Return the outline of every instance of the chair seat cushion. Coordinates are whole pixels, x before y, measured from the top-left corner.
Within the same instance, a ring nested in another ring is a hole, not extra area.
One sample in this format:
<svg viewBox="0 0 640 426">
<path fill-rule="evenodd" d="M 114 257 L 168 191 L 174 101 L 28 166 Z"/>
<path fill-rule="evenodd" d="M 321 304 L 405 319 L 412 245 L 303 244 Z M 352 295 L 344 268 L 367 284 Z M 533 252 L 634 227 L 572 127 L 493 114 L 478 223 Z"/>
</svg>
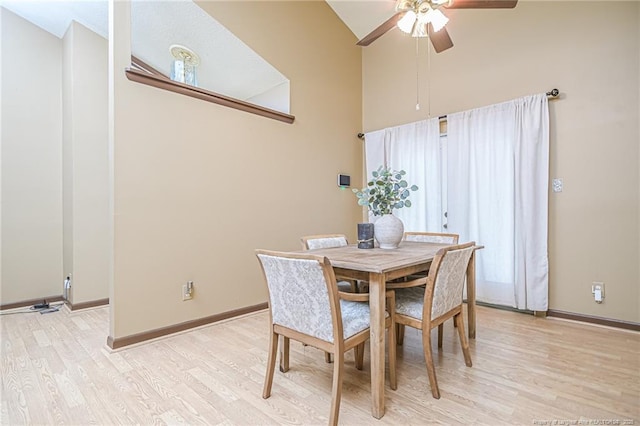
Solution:
<svg viewBox="0 0 640 426">
<path fill-rule="evenodd" d="M 421 320 L 423 315 L 424 298 L 425 288 L 421 287 L 414 287 L 410 288 L 395 290 L 396 306 L 396 313 Z"/>
<path fill-rule="evenodd" d="M 343 337 L 346 339 L 370 327 L 370 313 L 369 304 L 366 302 L 357 302 L 344 300 L 340 300 L 340 304 L 343 321 Z M 385 317 L 388 317 L 388 312 L 385 312 Z"/>
<path fill-rule="evenodd" d="M 352 292 L 352 290 L 351 283 L 346 281 L 338 281 L 337 283 L 338 289 L 339 291 L 346 292 Z"/>
</svg>

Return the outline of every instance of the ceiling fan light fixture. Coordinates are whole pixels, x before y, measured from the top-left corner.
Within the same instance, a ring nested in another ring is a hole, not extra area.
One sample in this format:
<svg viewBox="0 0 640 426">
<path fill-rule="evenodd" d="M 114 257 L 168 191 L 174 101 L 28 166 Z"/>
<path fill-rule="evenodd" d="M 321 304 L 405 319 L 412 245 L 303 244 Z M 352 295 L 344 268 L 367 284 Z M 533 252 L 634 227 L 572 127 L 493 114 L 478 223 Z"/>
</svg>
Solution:
<svg viewBox="0 0 640 426">
<path fill-rule="evenodd" d="M 396 11 L 401 11 L 410 10 L 414 8 L 414 0 L 398 0 L 396 4 Z"/>
<path fill-rule="evenodd" d="M 413 28 L 416 21 L 416 14 L 412 10 L 408 10 L 405 14 L 398 22 L 397 25 L 400 30 L 408 34 L 411 33 Z"/>
<path fill-rule="evenodd" d="M 396 13 L 377 27 L 363 38 L 357 42 L 357 46 L 367 46 L 396 26 L 400 27 L 403 32 L 408 33 L 416 37 L 426 36 L 430 38 L 431 43 L 436 53 L 440 53 L 455 46 L 445 27 L 449 20 L 442 12 L 442 8 L 453 9 L 510 9 L 516 7 L 518 0 L 395 0 Z M 428 20 L 425 16 L 428 12 L 430 16 Z"/>
<path fill-rule="evenodd" d="M 437 32 L 443 28 L 448 23 L 449 19 L 438 9 L 431 9 L 425 14 L 426 21 L 432 23 L 434 32 Z"/>
<path fill-rule="evenodd" d="M 422 1 L 424 2 L 418 3 L 416 4 L 415 9 L 419 15 L 421 15 L 426 13 L 432 8 L 431 4 L 427 1 Z"/>
<path fill-rule="evenodd" d="M 427 24 L 417 22 L 412 33 L 412 37 L 420 38 L 424 37 L 428 37 L 428 33 Z"/>
</svg>

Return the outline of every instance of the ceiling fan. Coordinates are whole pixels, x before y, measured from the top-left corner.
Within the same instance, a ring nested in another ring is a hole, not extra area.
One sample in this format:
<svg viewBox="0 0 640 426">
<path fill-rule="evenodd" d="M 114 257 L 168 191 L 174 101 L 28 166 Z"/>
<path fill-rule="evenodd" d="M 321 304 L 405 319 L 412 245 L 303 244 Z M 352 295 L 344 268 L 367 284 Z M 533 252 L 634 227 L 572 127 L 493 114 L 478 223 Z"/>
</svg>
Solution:
<svg viewBox="0 0 640 426">
<path fill-rule="evenodd" d="M 482 9 L 505 8 L 514 8 L 519 0 L 396 0 L 396 13 L 357 43 L 360 46 L 367 46 L 393 28 L 397 26 L 403 31 L 410 34 L 414 37 L 429 37 L 436 52 L 439 53 L 453 47 L 453 43 L 447 31 L 444 27 L 449 20 L 439 8 L 454 9 Z"/>
</svg>

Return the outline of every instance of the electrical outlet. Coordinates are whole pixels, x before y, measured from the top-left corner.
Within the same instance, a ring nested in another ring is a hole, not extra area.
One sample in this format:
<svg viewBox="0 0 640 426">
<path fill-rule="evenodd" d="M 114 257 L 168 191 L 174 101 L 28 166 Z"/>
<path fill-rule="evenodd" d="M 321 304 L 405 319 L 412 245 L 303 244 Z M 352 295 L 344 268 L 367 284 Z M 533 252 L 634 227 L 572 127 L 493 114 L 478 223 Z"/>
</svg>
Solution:
<svg viewBox="0 0 640 426">
<path fill-rule="evenodd" d="M 186 284 L 182 285 L 182 300 L 184 301 L 189 300 L 193 298 L 193 283 L 194 282 L 190 281 Z"/>
<path fill-rule="evenodd" d="M 603 282 L 593 282 L 592 285 L 592 293 L 594 297 L 596 303 L 602 303 L 605 296 L 605 287 Z"/>
<path fill-rule="evenodd" d="M 557 192 L 562 192 L 563 188 L 563 180 L 560 178 L 554 178 L 552 181 L 552 187 L 554 192 L 559 193 Z"/>
</svg>

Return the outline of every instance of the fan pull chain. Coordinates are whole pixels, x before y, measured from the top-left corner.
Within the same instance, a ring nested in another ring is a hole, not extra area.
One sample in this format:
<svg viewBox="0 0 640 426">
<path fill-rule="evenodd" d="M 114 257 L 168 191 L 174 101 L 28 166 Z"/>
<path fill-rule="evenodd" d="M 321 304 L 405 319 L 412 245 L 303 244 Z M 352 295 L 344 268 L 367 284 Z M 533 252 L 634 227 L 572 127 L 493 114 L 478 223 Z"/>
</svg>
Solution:
<svg viewBox="0 0 640 426">
<path fill-rule="evenodd" d="M 420 110 L 420 106 L 419 83 L 419 37 L 415 37 L 416 41 L 416 111 Z"/>
</svg>

